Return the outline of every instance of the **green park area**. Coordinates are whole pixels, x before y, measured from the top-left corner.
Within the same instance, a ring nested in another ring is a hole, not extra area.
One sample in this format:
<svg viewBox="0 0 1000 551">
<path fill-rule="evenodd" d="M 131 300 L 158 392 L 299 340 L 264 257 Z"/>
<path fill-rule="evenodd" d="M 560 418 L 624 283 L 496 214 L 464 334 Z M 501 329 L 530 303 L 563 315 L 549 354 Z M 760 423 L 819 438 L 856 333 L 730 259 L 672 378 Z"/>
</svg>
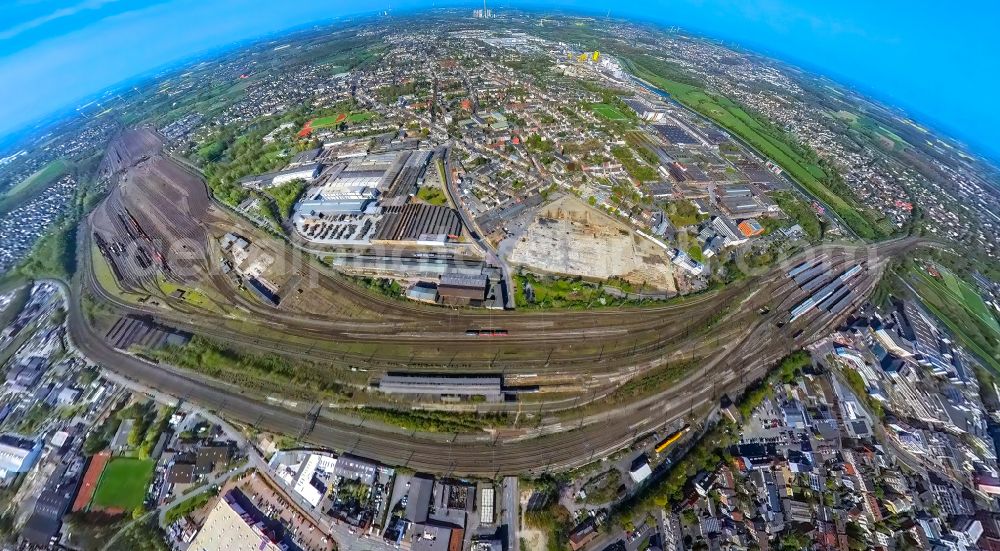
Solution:
<svg viewBox="0 0 1000 551">
<path fill-rule="evenodd" d="M 175 282 L 165 279 L 161 274 L 158 278 L 158 286 L 163 293 L 168 296 L 174 296 L 197 308 L 223 313 L 222 309 L 202 291 L 188 286 L 179 285 Z"/>
<path fill-rule="evenodd" d="M 727 98 L 708 93 L 700 86 L 694 83 L 684 82 L 682 77 L 674 76 L 677 72 L 655 58 L 637 54 L 629 60 L 637 76 L 668 93 L 677 101 L 708 118 L 734 134 L 780 166 L 811 194 L 826 204 L 859 236 L 866 239 L 877 239 L 891 234 L 886 226 L 870 220 L 847 186 L 832 167 L 826 166 L 814 151 L 799 144 L 778 127 L 751 114 Z"/>
<path fill-rule="evenodd" d="M 293 212 L 294 206 L 298 201 L 307 188 L 306 183 L 302 180 L 297 179 L 275 186 L 265 189 L 263 192 L 273 200 L 277 209 L 277 214 L 283 220 L 290 218 Z"/>
<path fill-rule="evenodd" d="M 597 103 L 588 105 L 591 110 L 602 117 L 611 121 L 618 122 L 623 122 L 629 120 L 629 118 L 614 106 L 607 103 Z"/>
<path fill-rule="evenodd" d="M 24 202 L 41 194 L 62 177 L 70 172 L 73 168 L 73 163 L 61 158 L 51 162 L 5 192 L 0 197 L 0 214 L 6 214 Z"/>
<path fill-rule="evenodd" d="M 707 216 L 700 213 L 695 205 L 690 201 L 682 198 L 681 200 L 673 201 L 668 204 L 666 210 L 667 215 L 671 223 L 676 227 L 694 226 L 705 220 Z"/>
<path fill-rule="evenodd" d="M 520 309 L 542 309 L 555 308 L 578 309 L 600 308 L 612 306 L 640 306 L 646 304 L 658 304 L 655 300 L 642 301 L 619 297 L 608 293 L 602 285 L 588 282 L 576 277 L 541 276 L 526 272 L 513 275 L 515 282 L 515 298 Z M 613 278 L 607 282 L 608 287 L 613 287 L 625 292 L 635 292 L 639 290 L 633 285 L 619 278 Z"/>
<path fill-rule="evenodd" d="M 772 194 L 772 198 L 778 205 L 781 210 L 796 224 L 802 227 L 803 231 L 810 241 L 816 241 L 821 238 L 823 229 L 820 220 L 810 206 L 795 195 L 790 192 L 779 192 Z"/>
<path fill-rule="evenodd" d="M 341 113 L 334 115 L 319 117 L 312 120 L 308 125 L 310 128 L 314 129 L 335 126 L 342 123 L 355 124 L 368 121 L 374 118 L 374 114 L 366 111 L 359 111 L 361 112 Z"/>
<path fill-rule="evenodd" d="M 618 162 L 622 164 L 628 174 L 633 178 L 641 182 L 645 182 L 658 180 L 659 176 L 656 169 L 637 158 L 632 149 L 626 146 L 614 146 L 612 149 L 612 154 Z"/>
<path fill-rule="evenodd" d="M 926 308 L 936 317 L 965 345 L 980 358 L 991 366 L 995 373 L 1000 373 L 1000 325 L 992 312 L 975 289 L 946 268 L 935 266 L 939 276 L 933 275 L 920 265 L 913 265 L 905 275 Z"/>
<path fill-rule="evenodd" d="M 532 274 L 515 274 L 516 302 L 519 306 L 526 308 L 583 308 L 603 306 L 602 298 L 606 304 L 610 298 L 605 296 L 598 286 L 575 279 L 570 279 L 550 277 L 539 277 Z M 533 300 L 529 301 L 529 295 Z"/>
<path fill-rule="evenodd" d="M 431 205 L 442 206 L 446 205 L 448 201 L 446 196 L 442 189 L 436 187 L 424 186 L 419 189 L 417 193 L 418 198 Z"/>
<path fill-rule="evenodd" d="M 102 475 L 93 497 L 92 506 L 96 508 L 115 509 L 130 511 L 143 504 L 148 486 L 152 476 L 155 465 L 153 460 L 128 457 L 116 457 L 109 462 Z"/>
</svg>

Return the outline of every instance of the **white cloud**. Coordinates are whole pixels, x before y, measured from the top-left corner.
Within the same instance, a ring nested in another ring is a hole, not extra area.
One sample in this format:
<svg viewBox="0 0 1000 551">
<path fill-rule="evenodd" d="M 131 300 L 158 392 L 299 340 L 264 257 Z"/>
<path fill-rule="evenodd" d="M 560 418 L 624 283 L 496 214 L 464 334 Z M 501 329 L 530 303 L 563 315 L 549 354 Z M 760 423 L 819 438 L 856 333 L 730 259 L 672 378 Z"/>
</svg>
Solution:
<svg viewBox="0 0 1000 551">
<path fill-rule="evenodd" d="M 105 5 L 119 1 L 120 0 L 87 0 L 76 5 L 63 8 L 53 11 L 50 13 L 24 22 L 6 29 L 0 31 L 0 40 L 5 40 L 13 38 L 24 32 L 41 26 L 52 21 L 75 15 L 83 11 L 99 9 Z"/>
</svg>

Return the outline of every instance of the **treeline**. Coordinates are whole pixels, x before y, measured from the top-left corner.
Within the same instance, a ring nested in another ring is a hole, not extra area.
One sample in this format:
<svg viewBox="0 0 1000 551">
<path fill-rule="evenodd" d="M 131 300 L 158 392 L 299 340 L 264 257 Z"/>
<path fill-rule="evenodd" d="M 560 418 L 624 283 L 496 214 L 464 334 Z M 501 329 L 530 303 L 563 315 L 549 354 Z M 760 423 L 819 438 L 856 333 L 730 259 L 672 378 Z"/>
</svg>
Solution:
<svg viewBox="0 0 1000 551">
<path fill-rule="evenodd" d="M 406 410 L 397 410 L 373 407 L 364 407 L 357 410 L 362 418 L 375 420 L 392 425 L 415 431 L 443 433 L 477 431 L 492 427 L 506 425 L 508 420 L 507 414 L 479 414 L 448 411 Z"/>
<path fill-rule="evenodd" d="M 297 179 L 264 190 L 264 193 L 273 200 L 277 208 L 277 212 L 281 220 L 286 220 L 291 217 L 292 211 L 295 204 L 306 190 L 306 185 L 303 180 Z"/>
<path fill-rule="evenodd" d="M 639 160 L 633 153 L 631 148 L 624 146 L 613 146 L 611 151 L 616 160 L 621 163 L 629 175 L 640 182 L 645 182 L 657 180 L 658 176 L 656 169 Z"/>
<path fill-rule="evenodd" d="M 823 236 L 823 229 L 820 220 L 810 206 L 787 192 L 779 192 L 772 195 L 772 197 L 778 205 L 780 209 L 784 212 L 801 227 L 809 240 L 813 242 L 817 241 Z"/>
<path fill-rule="evenodd" d="M 116 416 L 112 415 L 105 420 L 100 427 L 92 430 L 87 436 L 83 444 L 82 449 L 84 455 L 91 456 L 107 448 L 116 431 L 120 423 L 120 419 Z"/>
<path fill-rule="evenodd" d="M 547 537 L 546 551 L 561 551 L 567 549 L 569 532 L 572 528 L 572 518 L 569 512 L 559 501 L 559 488 L 561 483 L 566 481 L 558 480 L 549 475 L 544 475 L 540 478 L 527 483 L 535 489 L 531 501 L 535 505 L 524 512 L 524 521 L 526 526 L 535 530 L 543 531 Z"/>
<path fill-rule="evenodd" d="M 150 457 L 162 433 L 168 429 L 170 419 L 177 408 L 165 408 L 162 412 L 157 411 L 154 402 L 148 401 L 140 405 L 137 403 L 126 410 L 119 412 L 119 417 L 124 420 L 126 415 L 134 420 L 132 428 L 128 437 L 128 445 L 136 451 L 137 456 L 141 459 L 146 459 Z"/>
<path fill-rule="evenodd" d="M 188 498 L 166 511 L 165 515 L 165 522 L 167 526 L 171 525 L 178 520 L 203 507 L 214 497 L 218 494 L 218 488 L 212 488 L 196 495 Z"/>
<path fill-rule="evenodd" d="M 372 291 L 378 294 L 393 298 L 401 298 L 404 293 L 404 288 L 395 280 L 387 278 L 357 276 L 349 278 L 359 285 Z"/>
<path fill-rule="evenodd" d="M 304 105 L 278 118 L 261 120 L 244 129 L 233 125 L 225 126 L 212 136 L 209 141 L 194 151 L 193 160 L 203 168 L 209 187 L 218 199 L 232 206 L 238 205 L 252 193 L 240 184 L 239 180 L 247 176 L 275 171 L 285 166 L 290 161 L 290 156 L 318 145 L 315 141 L 297 138 L 295 134 L 305 123 L 311 114 Z M 267 143 L 263 138 L 285 123 L 291 123 L 293 127 L 281 132 L 279 138 Z"/>
<path fill-rule="evenodd" d="M 344 392 L 344 387 L 336 379 L 336 370 L 307 361 L 294 361 L 275 355 L 252 354 L 238 351 L 201 336 L 195 336 L 188 344 L 181 346 L 169 346 L 159 350 L 146 351 L 150 355 L 160 361 L 195 371 L 223 381 L 247 385 L 263 390 L 273 390 L 275 383 L 292 385 L 298 389 L 300 396 L 310 396 L 316 392 L 339 394 Z"/>
</svg>

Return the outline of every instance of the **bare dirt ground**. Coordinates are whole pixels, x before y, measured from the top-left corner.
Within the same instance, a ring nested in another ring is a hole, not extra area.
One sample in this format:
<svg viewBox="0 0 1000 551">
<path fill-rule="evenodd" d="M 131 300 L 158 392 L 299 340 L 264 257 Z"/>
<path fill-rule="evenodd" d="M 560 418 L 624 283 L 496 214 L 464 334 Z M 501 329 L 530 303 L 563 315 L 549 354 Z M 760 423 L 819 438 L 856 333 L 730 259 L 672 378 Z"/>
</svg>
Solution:
<svg viewBox="0 0 1000 551">
<path fill-rule="evenodd" d="M 645 284 L 656 289 L 672 292 L 676 291 L 672 267 L 663 250 L 631 230 L 628 226 L 590 207 L 574 196 L 565 196 L 541 208 L 514 247 L 509 259 L 513 263 L 539 272 L 604 279 L 617 276 L 635 284 Z"/>
<path fill-rule="evenodd" d="M 156 154 L 162 149 L 163 144 L 158 135 L 150 129 L 142 128 L 125 130 L 110 144 L 100 167 L 101 173 L 108 175 L 120 172 L 133 166 L 141 160 Z"/>
</svg>

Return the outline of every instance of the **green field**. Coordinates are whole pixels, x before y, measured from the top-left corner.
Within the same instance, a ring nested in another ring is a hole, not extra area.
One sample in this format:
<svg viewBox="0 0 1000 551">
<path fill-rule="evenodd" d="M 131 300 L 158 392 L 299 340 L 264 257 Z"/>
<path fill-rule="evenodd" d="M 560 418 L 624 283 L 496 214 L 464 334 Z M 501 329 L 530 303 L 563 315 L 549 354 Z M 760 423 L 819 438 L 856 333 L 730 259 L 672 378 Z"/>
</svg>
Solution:
<svg viewBox="0 0 1000 551">
<path fill-rule="evenodd" d="M 109 462 L 103 473 L 93 496 L 92 507 L 98 508 L 119 509 L 126 511 L 130 511 L 143 504 L 148 486 L 152 476 L 155 465 L 155 461 L 126 457 L 116 457 Z"/>
<path fill-rule="evenodd" d="M 53 161 L 24 180 L 6 191 L 0 198 L 0 215 L 11 211 L 22 203 L 42 193 L 63 176 L 69 173 L 74 166 L 71 162 L 61 158 Z"/>
<path fill-rule="evenodd" d="M 360 112 L 353 112 L 349 114 L 341 113 L 334 115 L 321 117 L 311 120 L 310 128 L 321 128 L 334 126 L 343 122 L 354 124 L 368 121 L 374 118 L 374 114 L 366 111 Z"/>
<path fill-rule="evenodd" d="M 636 158 L 632 149 L 626 146 L 614 146 L 612 149 L 612 154 L 623 166 L 629 175 L 640 182 L 645 182 L 658 180 L 659 176 L 657 170 Z"/>
<path fill-rule="evenodd" d="M 959 279 L 951 272 L 941 267 L 937 267 L 942 277 L 937 279 L 918 266 L 913 266 L 905 276 L 927 309 L 936 317 L 969 349 L 992 367 L 995 373 L 1000 373 L 1000 324 L 975 290 L 967 283 Z"/>
<path fill-rule="evenodd" d="M 210 299 L 205 293 L 200 290 L 187 286 L 183 286 L 167 280 L 161 274 L 158 278 L 158 286 L 165 295 L 170 295 L 179 290 L 183 291 L 183 301 L 197 308 L 213 311 L 213 312 L 224 313 L 217 304 Z"/>
<path fill-rule="evenodd" d="M 629 120 L 627 116 L 622 113 L 615 107 L 606 103 L 597 103 L 589 105 L 590 109 L 597 114 L 609 120 L 617 122 L 623 122 Z"/>
<path fill-rule="evenodd" d="M 981 296 L 972 286 L 961 280 L 953 273 L 945 268 L 938 266 L 942 279 L 951 295 L 952 299 L 963 305 L 968 312 L 996 333 L 1000 334 L 1000 326 Z"/>
<path fill-rule="evenodd" d="M 432 205 L 439 206 L 445 206 L 448 202 L 447 196 L 445 194 L 440 188 L 427 186 L 422 186 L 417 193 L 417 197 L 426 202 Z"/>
</svg>

